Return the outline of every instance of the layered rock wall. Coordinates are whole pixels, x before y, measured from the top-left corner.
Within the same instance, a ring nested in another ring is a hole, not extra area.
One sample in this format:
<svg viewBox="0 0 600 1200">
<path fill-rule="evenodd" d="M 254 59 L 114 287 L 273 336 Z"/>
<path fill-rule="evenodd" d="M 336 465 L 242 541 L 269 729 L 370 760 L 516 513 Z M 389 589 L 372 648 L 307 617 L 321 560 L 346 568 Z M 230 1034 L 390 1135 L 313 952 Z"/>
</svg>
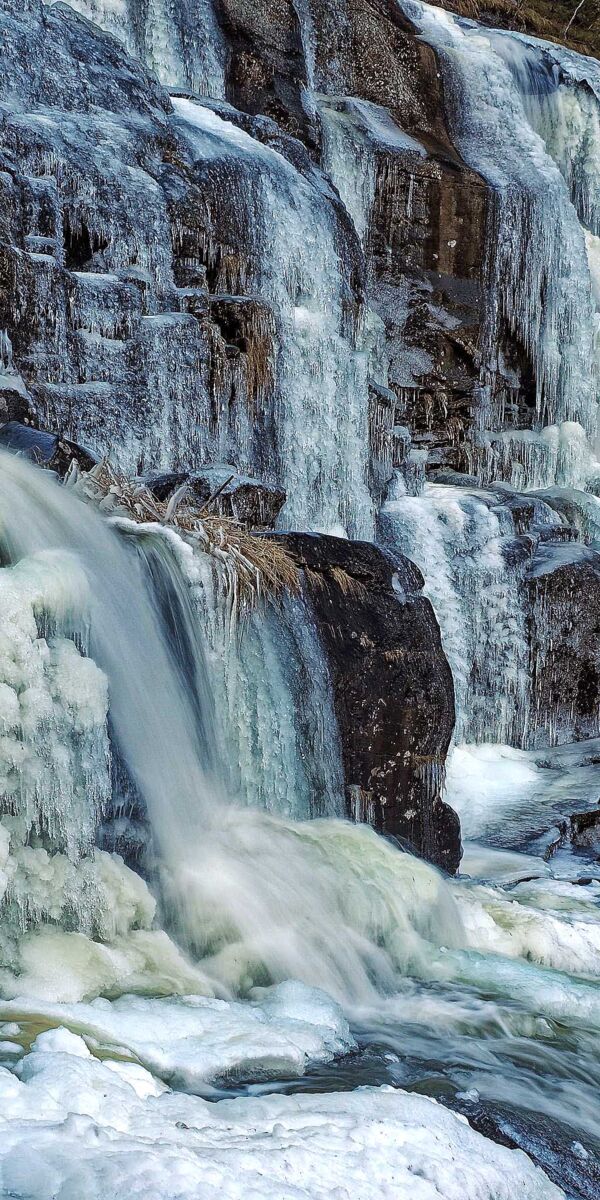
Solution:
<svg viewBox="0 0 600 1200">
<path fill-rule="evenodd" d="M 168 488 L 186 482 L 199 501 L 243 522 L 337 536 L 338 541 L 298 541 L 334 675 L 349 792 L 356 810 L 440 862 L 456 864 L 456 837 L 440 804 L 440 787 L 453 707 L 437 629 L 413 568 L 390 564 L 364 545 L 380 536 L 394 558 L 405 550 L 420 563 L 454 675 L 460 736 L 525 745 L 585 736 L 600 730 L 594 679 L 595 601 L 569 629 L 565 606 L 596 578 L 587 550 L 566 567 L 558 552 L 566 541 L 596 542 L 600 526 L 588 515 L 598 489 L 591 442 L 596 410 L 600 211 L 593 186 L 600 73 L 557 47 L 542 48 L 456 22 L 417 0 L 259 0 L 187 0 L 174 11 L 164 0 L 77 0 L 75 7 L 3 2 L 4 55 L 0 61 L 0 189 L 0 418 L 45 430 Z M 580 524 L 522 493 L 557 486 L 589 497 Z M 359 667 L 357 644 L 369 684 L 362 693 L 345 660 Z M 307 561 L 318 545 L 325 558 L 318 568 Z M 391 602 L 392 576 L 406 599 Z M 573 688 L 559 687 L 566 660 Z M 555 565 L 538 574 L 541 554 Z"/>
</svg>

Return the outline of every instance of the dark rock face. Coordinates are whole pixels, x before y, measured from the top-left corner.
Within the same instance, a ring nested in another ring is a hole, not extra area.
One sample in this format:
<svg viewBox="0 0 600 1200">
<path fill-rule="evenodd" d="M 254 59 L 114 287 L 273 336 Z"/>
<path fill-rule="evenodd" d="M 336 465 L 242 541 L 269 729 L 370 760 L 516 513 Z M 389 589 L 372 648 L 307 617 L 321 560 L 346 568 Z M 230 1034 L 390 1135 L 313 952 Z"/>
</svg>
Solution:
<svg viewBox="0 0 600 1200">
<path fill-rule="evenodd" d="M 64 477 L 73 461 L 84 471 L 89 471 L 97 461 L 91 453 L 75 443 L 56 434 L 27 426 L 16 421 L 10 421 L 0 426 L 0 445 L 28 459 L 37 465 L 45 467 Z"/>
<path fill-rule="evenodd" d="M 471 432 L 480 372 L 479 342 L 485 302 L 482 285 L 489 186 L 463 162 L 448 130 L 440 73 L 433 49 L 415 38 L 413 27 L 398 5 L 384 0 L 346 0 L 343 6 L 312 0 L 309 18 L 299 20 L 297 4 L 267 2 L 250 6 L 242 0 L 222 0 L 223 27 L 231 49 L 225 89 L 235 105 L 252 113 L 268 113 L 286 130 L 303 139 L 331 174 L 353 216 L 352 205 L 332 167 L 332 152 L 343 143 L 356 171 L 374 175 L 371 209 L 364 214 L 369 303 L 384 323 L 390 360 L 389 381 L 397 402 L 396 423 L 412 425 L 416 442 L 437 453 L 439 462 L 465 466 L 464 444 Z M 322 96 L 312 120 L 301 97 L 309 75 L 311 85 Z"/>
<path fill-rule="evenodd" d="M 431 605 L 422 595 L 422 577 L 413 564 L 401 556 L 394 557 L 367 543 L 353 543 L 323 535 L 287 534 L 279 535 L 302 569 L 331 671 L 345 773 L 348 814 L 370 822 L 381 832 L 398 837 L 417 852 L 452 873 L 458 868 L 461 852 L 458 816 L 440 799 L 445 760 L 454 725 L 454 695 L 452 679 Z"/>
<path fill-rule="evenodd" d="M 241 470 L 277 480 L 278 442 L 273 433 L 279 314 L 262 294 L 256 270 L 256 184 L 246 163 L 227 158 L 193 162 L 170 117 L 170 101 L 151 76 L 118 45 L 68 9 L 33 6 L 25 20 L 12 19 L 0 91 L 19 89 L 22 104 L 64 111 L 60 149 L 54 126 L 9 121 L 3 135 L 6 227 L 0 272 L 12 297 L 0 318 L 12 338 L 14 356 L 41 418 L 104 451 L 109 432 L 126 466 L 182 468 L 225 455 Z M 310 29 L 301 22 L 291 1 L 250 5 L 238 0 L 223 0 L 218 12 L 227 52 L 224 88 L 233 105 L 214 103 L 221 115 L 284 156 L 327 201 L 336 229 L 349 312 L 367 301 L 385 328 L 390 363 L 389 384 L 395 407 L 388 425 L 411 424 L 416 441 L 457 466 L 470 425 L 479 368 L 476 349 L 481 312 L 480 278 L 487 207 L 485 183 L 461 161 L 446 127 L 443 97 L 434 52 L 419 40 L 396 4 L 348 0 L 343 14 L 313 3 Z M 332 157 L 344 141 L 360 172 L 374 176 L 371 210 L 364 213 L 366 263 L 345 207 L 318 164 L 336 180 Z M 114 31 L 142 57 L 153 41 L 144 32 L 149 17 L 140 6 L 136 19 Z M 106 120 L 119 128 L 111 164 L 97 149 Z M 197 78 L 188 57 L 203 58 L 189 38 L 181 59 L 182 84 Z M 308 83 L 324 95 L 318 113 L 306 105 L 303 90 Z M 24 60 L 39 44 L 47 50 L 25 82 Z M 62 177 L 44 169 L 44 162 L 59 155 Z M 137 196 L 133 201 L 127 185 L 131 169 L 137 172 Z M 376 500 L 381 494 L 381 464 L 372 479 Z M 169 434 L 157 445 L 156 414 Z M 201 421 L 189 422 L 189 413 L 205 414 Z"/>
<path fill-rule="evenodd" d="M 574 741 L 597 736 L 600 729 L 600 553 L 577 543 L 562 545 L 540 545 L 532 561 L 527 580 L 531 609 L 532 708 L 529 741 L 534 746 Z"/>
<path fill-rule="evenodd" d="M 351 323 L 361 319 L 368 304 L 371 320 L 382 322 L 388 363 L 379 381 L 394 395 L 393 425 L 410 425 L 414 444 L 429 453 L 429 465 L 476 471 L 481 481 L 514 477 L 512 457 L 498 433 L 537 429 L 539 413 L 535 346 L 509 315 L 499 315 L 490 347 L 489 312 L 503 305 L 501 276 L 491 282 L 488 246 L 499 233 L 493 187 L 463 159 L 444 55 L 422 40 L 400 0 L 256 0 L 202 0 L 199 6 L 178 5 L 168 30 L 152 31 L 153 11 L 143 0 L 129 0 L 118 13 L 92 0 L 77 0 L 77 7 L 102 22 L 170 88 L 210 98 L 206 104 L 261 145 L 277 151 L 326 201 L 344 280 L 344 310 Z M 105 275 L 102 287 L 59 278 L 48 263 L 35 263 L 55 313 L 68 301 L 66 340 L 72 358 L 67 378 L 59 378 L 57 358 L 47 379 L 35 380 L 37 406 L 66 429 L 65 413 L 86 413 L 86 428 L 70 430 L 84 441 L 102 437 L 102 410 L 110 409 L 113 427 L 128 407 L 128 460 L 141 468 L 184 468 L 209 459 L 231 459 L 239 469 L 281 483 L 285 451 L 273 430 L 278 408 L 277 358 L 286 334 L 276 300 L 267 296 L 257 263 L 266 253 L 251 232 L 265 217 L 258 212 L 256 171 L 217 152 L 193 162 L 171 119 L 169 98 L 139 63 L 60 5 L 42 15 L 36 2 L 27 9 L 51 50 L 25 83 L 24 47 L 8 47 L 5 91 L 22 90 L 27 103 L 52 105 L 87 114 L 83 156 L 72 135 L 62 147 L 69 184 L 57 188 L 46 171 L 41 187 L 39 162 L 56 152 L 48 132 L 6 129 L 8 173 L 25 150 L 23 169 L 6 196 L 7 243 L 40 256 L 56 256 L 67 273 Z M 94 109 L 119 115 L 121 168 L 110 182 L 110 197 L 119 214 L 112 224 L 90 137 Z M 140 173 L 160 264 L 149 253 L 147 232 L 122 193 L 130 169 Z M 5 270 L 18 272 L 27 307 L 40 307 L 28 260 L 10 258 Z M 150 414 L 161 407 L 170 440 L 162 458 L 148 427 Z M 16 347 L 20 365 L 29 370 L 35 347 L 49 331 L 37 329 L 40 336 Z M 91 325 L 83 310 L 92 286 L 103 316 Z M 483 384 L 491 407 L 484 415 L 492 440 L 480 446 Z M 78 88 L 64 84 L 67 55 L 76 57 Z M 299 273 L 290 283 L 300 296 L 311 291 Z M 369 474 L 376 500 L 380 499 L 380 470 Z M 124 314 L 116 332 L 109 318 L 116 306 Z M 162 360 L 170 367 L 167 379 L 159 378 Z"/>
<path fill-rule="evenodd" d="M 219 464 L 207 466 L 201 470 L 190 472 L 175 472 L 146 477 L 142 480 L 152 493 L 161 501 L 168 500 L 177 489 L 185 485 L 193 498 L 202 506 L 210 503 L 209 512 L 233 518 L 252 528 L 272 528 L 286 499 L 283 489 L 249 477 L 240 476 L 232 466 Z"/>
<path fill-rule="evenodd" d="M 10 376 L 0 376 L 0 423 L 15 422 L 28 424 L 35 423 L 34 415 L 30 397 L 17 379 L 12 380 Z"/>
<path fill-rule="evenodd" d="M 367 395 L 367 369 L 354 376 L 365 285 L 363 257 L 351 219 L 331 183 L 301 143 L 266 115 L 241 114 L 226 103 L 199 104 L 169 97 L 147 70 L 114 39 L 66 7 L 32 3 L 25 15 L 1 15 L 7 48 L 0 67 L 0 98 L 8 102 L 1 134 L 0 326 L 7 331 L 6 375 L 29 393 L 36 422 L 60 430 L 102 454 L 108 451 L 128 473 L 193 469 L 208 461 L 232 461 L 237 471 L 285 488 L 296 504 L 298 525 L 318 523 L 366 533 L 340 511 L 345 498 L 325 522 L 305 512 L 345 469 L 368 498 L 368 443 L 360 452 L 361 414 L 354 415 L 356 455 L 336 433 L 335 414 L 329 425 L 329 441 L 320 442 L 318 405 L 331 402 L 347 413 L 355 394 Z M 312 492 L 297 477 L 304 469 L 296 413 L 313 407 L 305 434 L 316 448 L 311 468 Z"/>
<path fill-rule="evenodd" d="M 551 861 L 555 854 L 569 843 L 579 849 L 590 850 L 596 854 L 600 849 L 600 805 L 595 809 L 571 814 L 568 819 L 560 821 L 553 832 L 544 854 L 545 861 Z M 589 877 L 584 877 L 576 881 L 582 886 L 591 881 Z M 600 853 L 596 858 L 600 865 Z"/>
</svg>

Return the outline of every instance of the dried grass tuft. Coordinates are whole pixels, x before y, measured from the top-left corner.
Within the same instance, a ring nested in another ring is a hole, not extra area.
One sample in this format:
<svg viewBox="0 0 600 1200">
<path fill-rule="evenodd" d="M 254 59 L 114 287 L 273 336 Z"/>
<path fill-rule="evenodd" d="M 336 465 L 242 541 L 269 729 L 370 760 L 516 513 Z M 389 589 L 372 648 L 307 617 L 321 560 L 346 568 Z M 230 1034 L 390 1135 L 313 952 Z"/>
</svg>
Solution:
<svg viewBox="0 0 600 1200">
<path fill-rule="evenodd" d="M 284 592 L 296 594 L 300 589 L 299 571 L 289 553 L 276 539 L 252 536 L 236 519 L 210 514 L 206 508 L 190 502 L 188 490 L 184 485 L 165 502 L 158 500 L 147 487 L 129 479 L 105 460 L 77 478 L 75 485 L 79 493 L 103 512 L 126 517 L 140 524 L 156 523 L 174 530 L 197 549 L 214 557 L 223 568 L 228 588 L 236 609 L 242 604 L 252 606 L 264 595 L 279 597 Z"/>
<path fill-rule="evenodd" d="M 348 573 L 341 566 L 333 565 L 325 572 L 306 567 L 305 572 L 313 588 L 320 589 L 335 587 L 345 596 L 351 596 L 359 599 L 365 595 L 367 588 L 361 581 Z"/>
</svg>

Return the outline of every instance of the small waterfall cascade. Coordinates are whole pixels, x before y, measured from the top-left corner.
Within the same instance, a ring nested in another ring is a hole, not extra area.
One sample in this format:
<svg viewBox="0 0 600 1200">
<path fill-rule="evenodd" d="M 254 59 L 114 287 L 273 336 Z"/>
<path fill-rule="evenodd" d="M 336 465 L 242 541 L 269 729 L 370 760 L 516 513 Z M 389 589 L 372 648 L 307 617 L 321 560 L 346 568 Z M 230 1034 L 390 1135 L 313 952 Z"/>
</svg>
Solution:
<svg viewBox="0 0 600 1200">
<path fill-rule="evenodd" d="M 340 775 L 334 725 L 319 648 L 301 599 L 290 598 L 260 633 L 258 611 L 237 668 L 224 653 L 223 603 L 215 603 L 219 567 L 167 529 L 99 513 L 38 469 L 2 452 L 0 498 L 3 562 L 0 581 L 6 601 L 2 638 L 2 768 L 6 782 L 1 820 L 4 915 L 2 984 L 8 995 L 17 987 L 65 998 L 113 990 L 120 971 L 131 988 L 243 991 L 260 979 L 299 978 L 358 1001 L 393 988 L 397 971 L 445 975 L 437 947 L 456 948 L 455 972 L 468 969 L 460 957 L 466 936 L 461 907 L 438 872 L 378 838 L 371 830 L 334 819 Z M 110 752 L 118 754 L 147 816 L 151 831 L 150 886 L 117 855 L 100 848 L 96 838 L 111 801 Z M 235 700 L 255 731 L 255 745 L 233 744 L 243 722 L 232 712 Z M 315 713 L 316 696 L 299 677 L 313 673 L 323 711 Z M 289 726 L 303 721 L 307 739 L 291 736 Z M 186 951 L 168 938 L 161 921 Z"/>
<path fill-rule="evenodd" d="M 480 27 L 425 4 L 409 3 L 403 7 L 439 56 L 448 96 L 451 129 L 464 159 L 493 186 L 493 209 L 487 243 L 488 314 L 483 357 L 482 392 L 478 437 L 474 439 L 472 468 L 485 485 L 499 477 L 522 489 L 558 485 L 584 488 L 594 466 L 593 448 L 597 432 L 598 366 L 595 284 L 587 250 L 594 232 L 593 205 L 585 197 L 596 171 L 598 106 L 593 64 L 584 80 L 585 60 L 517 35 L 481 32 Z M 493 366 L 503 341 L 503 327 L 507 327 L 521 344 L 533 368 L 536 384 L 534 409 L 525 425 L 511 407 L 511 393 L 486 381 L 486 364 Z M 582 136 L 569 138 L 566 125 L 568 111 Z"/>
<path fill-rule="evenodd" d="M 455 738 L 457 742 L 479 742 L 488 740 L 492 730 L 499 743 L 524 745 L 529 701 L 529 650 L 525 604 L 522 594 L 523 561 L 507 552 L 507 546 L 516 535 L 512 512 L 489 493 L 445 485 L 427 484 L 419 497 L 402 494 L 406 490 L 400 475 L 390 498 L 382 508 L 380 522 L 382 540 L 400 550 L 420 566 L 426 582 L 426 592 L 439 619 L 444 647 L 453 672 L 457 711 Z M 540 502 L 541 515 L 554 523 L 557 517 Z"/>
<path fill-rule="evenodd" d="M 170 88 L 187 88 L 199 95 L 218 99 L 223 97 L 226 51 L 218 21 L 213 0 L 185 0 L 173 7 L 167 0 L 116 0 L 74 0 L 72 7 L 115 36 L 133 56 L 141 59 L 154 72 L 161 83 Z"/>
<path fill-rule="evenodd" d="M 261 629 L 257 613 L 238 667 L 218 625 L 226 605 L 215 603 L 215 572 L 173 533 L 115 516 L 109 521 L 47 475 L 2 451 L 0 497 L 3 561 L 0 581 L 7 600 L 2 645 L 3 771 L 7 781 L 2 813 L 3 962 L 1 984 L 9 995 L 19 988 L 64 999 L 112 991 L 121 975 L 131 989 L 244 991 L 256 981 L 295 978 L 324 982 L 333 994 L 366 997 L 391 984 L 396 962 L 426 962 L 430 922 L 445 928 L 444 942 L 460 940 L 460 920 L 436 871 L 389 847 L 366 828 L 330 819 L 292 823 L 282 817 L 333 816 L 341 772 L 319 645 L 298 599 Z M 152 862 L 145 864 L 157 897 L 120 856 L 97 847 L 97 835 L 112 795 L 107 713 L 114 747 L 150 823 Z M 162 919 L 191 956 L 203 962 L 195 967 L 161 928 Z M 240 710 L 254 730 L 254 744 L 244 744 Z M 311 686 L 319 688 L 320 714 L 305 679 L 317 667 Z M 302 909 L 306 914 L 295 940 L 289 933 Z M 388 888 L 388 872 L 409 885 Z M 431 898 L 422 910 L 422 886 Z M 238 783 L 236 797 L 225 789 Z"/>
<path fill-rule="evenodd" d="M 303 821 L 308 818 L 343 816 L 344 787 L 337 726 L 330 681 L 317 629 L 308 604 L 301 596 L 285 595 L 275 603 L 266 599 L 262 605 L 235 618 L 227 601 L 221 566 L 207 555 L 186 555 L 185 568 L 194 608 L 194 627 L 203 631 L 203 652 L 208 673 L 213 716 L 213 735 L 226 792 L 241 802 L 276 815 Z"/>
</svg>

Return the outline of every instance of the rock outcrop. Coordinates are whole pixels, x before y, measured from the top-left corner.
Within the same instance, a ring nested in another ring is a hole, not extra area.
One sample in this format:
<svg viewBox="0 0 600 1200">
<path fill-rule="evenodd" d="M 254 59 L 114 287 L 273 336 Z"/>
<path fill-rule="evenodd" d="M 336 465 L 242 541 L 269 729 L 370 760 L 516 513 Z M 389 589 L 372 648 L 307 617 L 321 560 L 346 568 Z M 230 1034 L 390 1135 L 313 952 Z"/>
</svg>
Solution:
<svg viewBox="0 0 600 1200">
<path fill-rule="evenodd" d="M 354 543 L 326 536 L 289 534 L 279 536 L 304 573 L 305 589 L 311 601 L 332 675 L 335 708 L 340 731 L 348 816 L 369 821 L 380 832 L 396 836 L 412 849 L 452 873 L 458 868 L 461 852 L 459 823 L 455 813 L 441 799 L 445 760 L 454 725 L 454 698 L 452 678 L 440 641 L 439 628 L 429 601 L 422 595 L 422 575 L 404 556 L 392 556 L 367 543 Z"/>
<path fill-rule="evenodd" d="M 189 472 L 172 472 L 144 477 L 143 482 L 160 501 L 168 500 L 179 488 L 185 487 L 189 497 L 201 507 L 208 506 L 208 511 L 232 518 L 251 528 L 273 528 L 286 498 L 284 490 L 266 482 L 241 475 L 230 464 L 211 464 L 200 470 Z"/>
<path fill-rule="evenodd" d="M 597 737 L 600 731 L 600 552 L 577 543 L 559 545 L 546 543 L 539 546 L 529 568 L 527 582 L 531 608 L 532 700 L 529 742 L 533 747 Z"/>
<path fill-rule="evenodd" d="M 0 446 L 21 455 L 37 465 L 42 466 L 55 472 L 61 477 L 65 476 L 72 463 L 76 463 L 81 470 L 88 471 L 95 465 L 96 460 L 91 453 L 75 443 L 58 435 L 11 420 L 0 426 Z"/>
<path fill-rule="evenodd" d="M 0 68 L 0 96 L 9 102 L 0 140 L 3 198 L 0 236 L 1 325 L 6 331 L 0 364 L 12 386 L 28 391 L 35 419 L 102 453 L 109 451 L 128 472 L 193 469 L 208 461 L 234 462 L 237 469 L 287 490 L 289 522 L 342 527 L 349 533 L 370 535 L 367 354 L 360 344 L 365 266 L 355 229 L 335 189 L 304 148 L 268 118 L 239 113 L 228 104 L 172 99 L 117 41 L 68 8 L 31 3 L 25 13 L 3 15 L 6 49 Z"/>
</svg>

